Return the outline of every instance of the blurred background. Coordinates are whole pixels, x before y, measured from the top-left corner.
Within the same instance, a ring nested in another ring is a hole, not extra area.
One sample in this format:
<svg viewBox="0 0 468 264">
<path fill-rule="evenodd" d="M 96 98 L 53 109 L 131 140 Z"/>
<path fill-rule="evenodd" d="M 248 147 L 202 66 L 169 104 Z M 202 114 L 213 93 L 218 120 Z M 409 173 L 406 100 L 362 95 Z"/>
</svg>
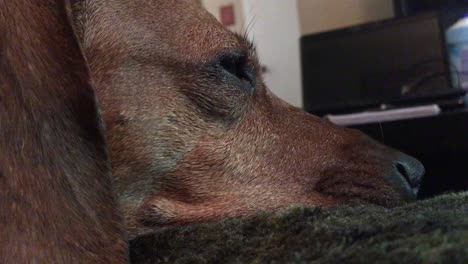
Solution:
<svg viewBox="0 0 468 264">
<path fill-rule="evenodd" d="M 255 42 L 261 62 L 264 66 L 266 84 L 274 93 L 291 104 L 302 108 L 308 112 L 323 117 L 339 125 L 351 127 L 362 131 L 390 146 L 401 150 L 420 159 L 426 167 L 427 172 L 421 196 L 426 197 L 449 191 L 468 190 L 468 175 L 465 161 L 468 156 L 468 114 L 466 94 L 468 87 L 468 0 L 199 0 L 201 4 L 229 29 L 242 34 L 246 32 L 249 38 Z"/>
<path fill-rule="evenodd" d="M 247 30 L 249 37 L 255 41 L 261 61 L 267 68 L 268 72 L 265 76 L 266 82 L 271 90 L 290 103 L 297 106 L 303 106 L 300 60 L 300 40 L 301 36 L 335 29 L 393 17 L 394 13 L 394 8 L 391 0 L 278 0 L 202 0 L 203 5 L 225 25 L 233 31 L 242 33 Z"/>
</svg>

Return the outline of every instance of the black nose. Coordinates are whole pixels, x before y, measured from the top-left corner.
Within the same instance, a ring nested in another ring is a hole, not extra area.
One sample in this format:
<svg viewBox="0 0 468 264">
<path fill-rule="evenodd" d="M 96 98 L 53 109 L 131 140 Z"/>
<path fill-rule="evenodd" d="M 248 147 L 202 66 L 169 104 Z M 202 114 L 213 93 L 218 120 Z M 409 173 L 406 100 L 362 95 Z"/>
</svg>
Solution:
<svg viewBox="0 0 468 264">
<path fill-rule="evenodd" d="M 394 162 L 394 168 L 397 174 L 405 180 L 408 185 L 407 187 L 416 195 L 419 190 L 423 176 L 425 172 L 425 169 L 421 162 L 414 158 L 406 155 L 402 154 L 399 159 Z"/>
</svg>

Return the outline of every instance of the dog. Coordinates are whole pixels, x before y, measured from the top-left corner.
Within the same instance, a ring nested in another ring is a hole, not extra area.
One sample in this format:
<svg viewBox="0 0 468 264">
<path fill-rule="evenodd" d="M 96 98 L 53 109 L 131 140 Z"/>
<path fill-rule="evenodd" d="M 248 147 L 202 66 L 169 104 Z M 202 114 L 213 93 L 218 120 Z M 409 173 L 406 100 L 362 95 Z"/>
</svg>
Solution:
<svg viewBox="0 0 468 264">
<path fill-rule="evenodd" d="M 25 156 L 11 154 L 0 158 L 2 179 L 14 179 L 14 185 L 2 185 L 1 193 L 15 193 L 0 208 L 7 208 L 13 199 L 19 199 L 27 192 L 36 209 L 35 214 L 15 215 L 12 221 L 21 220 L 25 229 L 28 221 L 50 220 L 40 226 L 30 226 L 45 243 L 47 234 L 67 245 L 54 248 L 54 243 L 33 245 L 37 248 L 50 248 L 50 262 L 72 262 L 81 256 L 88 262 L 125 262 L 124 241 L 168 227 L 251 215 L 261 211 L 276 211 L 290 206 L 331 207 L 345 204 L 368 203 L 391 207 L 414 201 L 425 169 L 416 159 L 380 144 L 357 131 L 337 126 L 289 105 L 271 93 L 262 80 L 261 69 L 254 47 L 248 40 L 225 29 L 194 0 L 138 0 L 73 0 L 68 5 L 68 22 L 64 17 L 64 4 L 50 0 L 0 1 L 0 33 L 9 37 L 1 41 L 2 79 L 11 80 L 1 87 L 1 103 L 15 89 L 26 91 L 30 76 L 41 76 L 31 89 L 37 94 L 16 94 L 13 106 L 20 105 L 24 108 L 6 108 L 5 113 L 16 118 L 31 117 L 15 123 L 7 122 L 8 116 L 2 115 L 0 123 L 23 129 L 14 136 L 25 140 L 34 136 L 47 139 L 46 144 L 38 139 L 23 142 L 27 148 L 19 152 Z M 105 142 L 100 135 L 99 112 L 91 97 L 93 87 L 102 111 L 111 165 L 111 176 L 106 170 Z M 14 152 L 23 146 L 8 141 L 14 138 L 12 132 L 1 138 L 2 155 Z M 39 154 L 45 157 L 38 163 L 46 172 L 25 166 Z M 21 55 L 17 62 L 5 53 L 5 44 L 18 46 L 12 50 Z M 15 256 L 33 257 L 24 250 L 29 248 L 18 241 Z M 25 128 L 30 121 L 34 128 L 48 128 L 34 133 Z M 48 115 L 50 110 L 64 113 L 56 118 Z M 15 206 L 27 211 L 29 205 L 25 202 Z M 15 229 L 8 225 L 11 241 Z M 30 187 L 26 181 L 32 179 L 36 185 Z M 99 252 L 95 251 L 94 245 L 104 248 Z M 127 235 L 121 231 L 124 222 Z M 43 120 L 57 122 L 41 124 Z M 52 179 L 64 179 L 59 184 Z M 119 209 L 124 217 L 120 222 Z M 71 225 L 69 231 L 62 225 Z M 32 174 L 22 175 L 23 170 Z"/>
<path fill-rule="evenodd" d="M 352 203 L 372 203 L 391 207 L 413 200 L 420 184 L 424 168 L 418 160 L 380 144 L 359 132 L 337 126 L 289 105 L 272 94 L 263 82 L 259 63 L 254 46 L 245 37 L 234 34 L 222 27 L 196 0 L 147 0 L 143 1 L 111 0 L 106 1 L 84 0 L 74 4 L 73 10 L 75 26 L 91 71 L 107 128 L 107 136 L 111 151 L 112 171 L 118 196 L 130 239 L 163 227 L 250 215 L 260 211 L 278 210 L 293 205 L 327 207 Z"/>
</svg>

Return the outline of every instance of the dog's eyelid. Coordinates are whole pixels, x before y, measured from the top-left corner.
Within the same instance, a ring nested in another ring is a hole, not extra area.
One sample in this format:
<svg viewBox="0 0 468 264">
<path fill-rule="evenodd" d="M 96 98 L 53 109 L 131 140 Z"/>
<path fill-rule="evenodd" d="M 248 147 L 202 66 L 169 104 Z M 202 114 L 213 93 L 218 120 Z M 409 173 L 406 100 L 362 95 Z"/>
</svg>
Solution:
<svg viewBox="0 0 468 264">
<path fill-rule="evenodd" d="M 242 87 L 248 91 L 252 93 L 255 89 L 256 83 L 256 75 L 257 71 L 249 56 L 246 52 L 242 51 L 235 51 L 222 54 L 218 59 L 216 65 L 225 71 L 224 72 L 236 78 L 239 82 Z"/>
<path fill-rule="evenodd" d="M 226 50 L 222 52 L 217 56 L 219 61 L 229 59 L 239 59 L 239 58 L 247 60 L 248 58 L 249 53 L 246 51 L 242 49 L 234 49 L 232 50 Z"/>
</svg>

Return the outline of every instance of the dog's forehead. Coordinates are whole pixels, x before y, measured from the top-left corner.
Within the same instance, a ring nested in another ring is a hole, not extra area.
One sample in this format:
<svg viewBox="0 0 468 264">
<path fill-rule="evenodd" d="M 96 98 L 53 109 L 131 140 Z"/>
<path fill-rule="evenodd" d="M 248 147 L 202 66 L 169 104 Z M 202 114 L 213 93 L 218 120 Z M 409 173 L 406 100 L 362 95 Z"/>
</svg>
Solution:
<svg viewBox="0 0 468 264">
<path fill-rule="evenodd" d="M 153 0 L 135 1 L 121 0 L 97 1 L 89 0 L 83 17 L 89 21 L 86 25 L 87 37 L 88 41 L 97 38 L 106 40 L 113 45 L 120 45 L 120 48 L 138 50 L 139 54 L 152 54 L 157 53 L 176 58 L 182 57 L 186 60 L 205 61 L 210 59 L 214 55 L 226 50 L 237 49 L 243 45 L 235 35 L 227 30 L 196 1 L 192 0 Z M 102 35 L 108 35 L 105 39 Z"/>
</svg>

